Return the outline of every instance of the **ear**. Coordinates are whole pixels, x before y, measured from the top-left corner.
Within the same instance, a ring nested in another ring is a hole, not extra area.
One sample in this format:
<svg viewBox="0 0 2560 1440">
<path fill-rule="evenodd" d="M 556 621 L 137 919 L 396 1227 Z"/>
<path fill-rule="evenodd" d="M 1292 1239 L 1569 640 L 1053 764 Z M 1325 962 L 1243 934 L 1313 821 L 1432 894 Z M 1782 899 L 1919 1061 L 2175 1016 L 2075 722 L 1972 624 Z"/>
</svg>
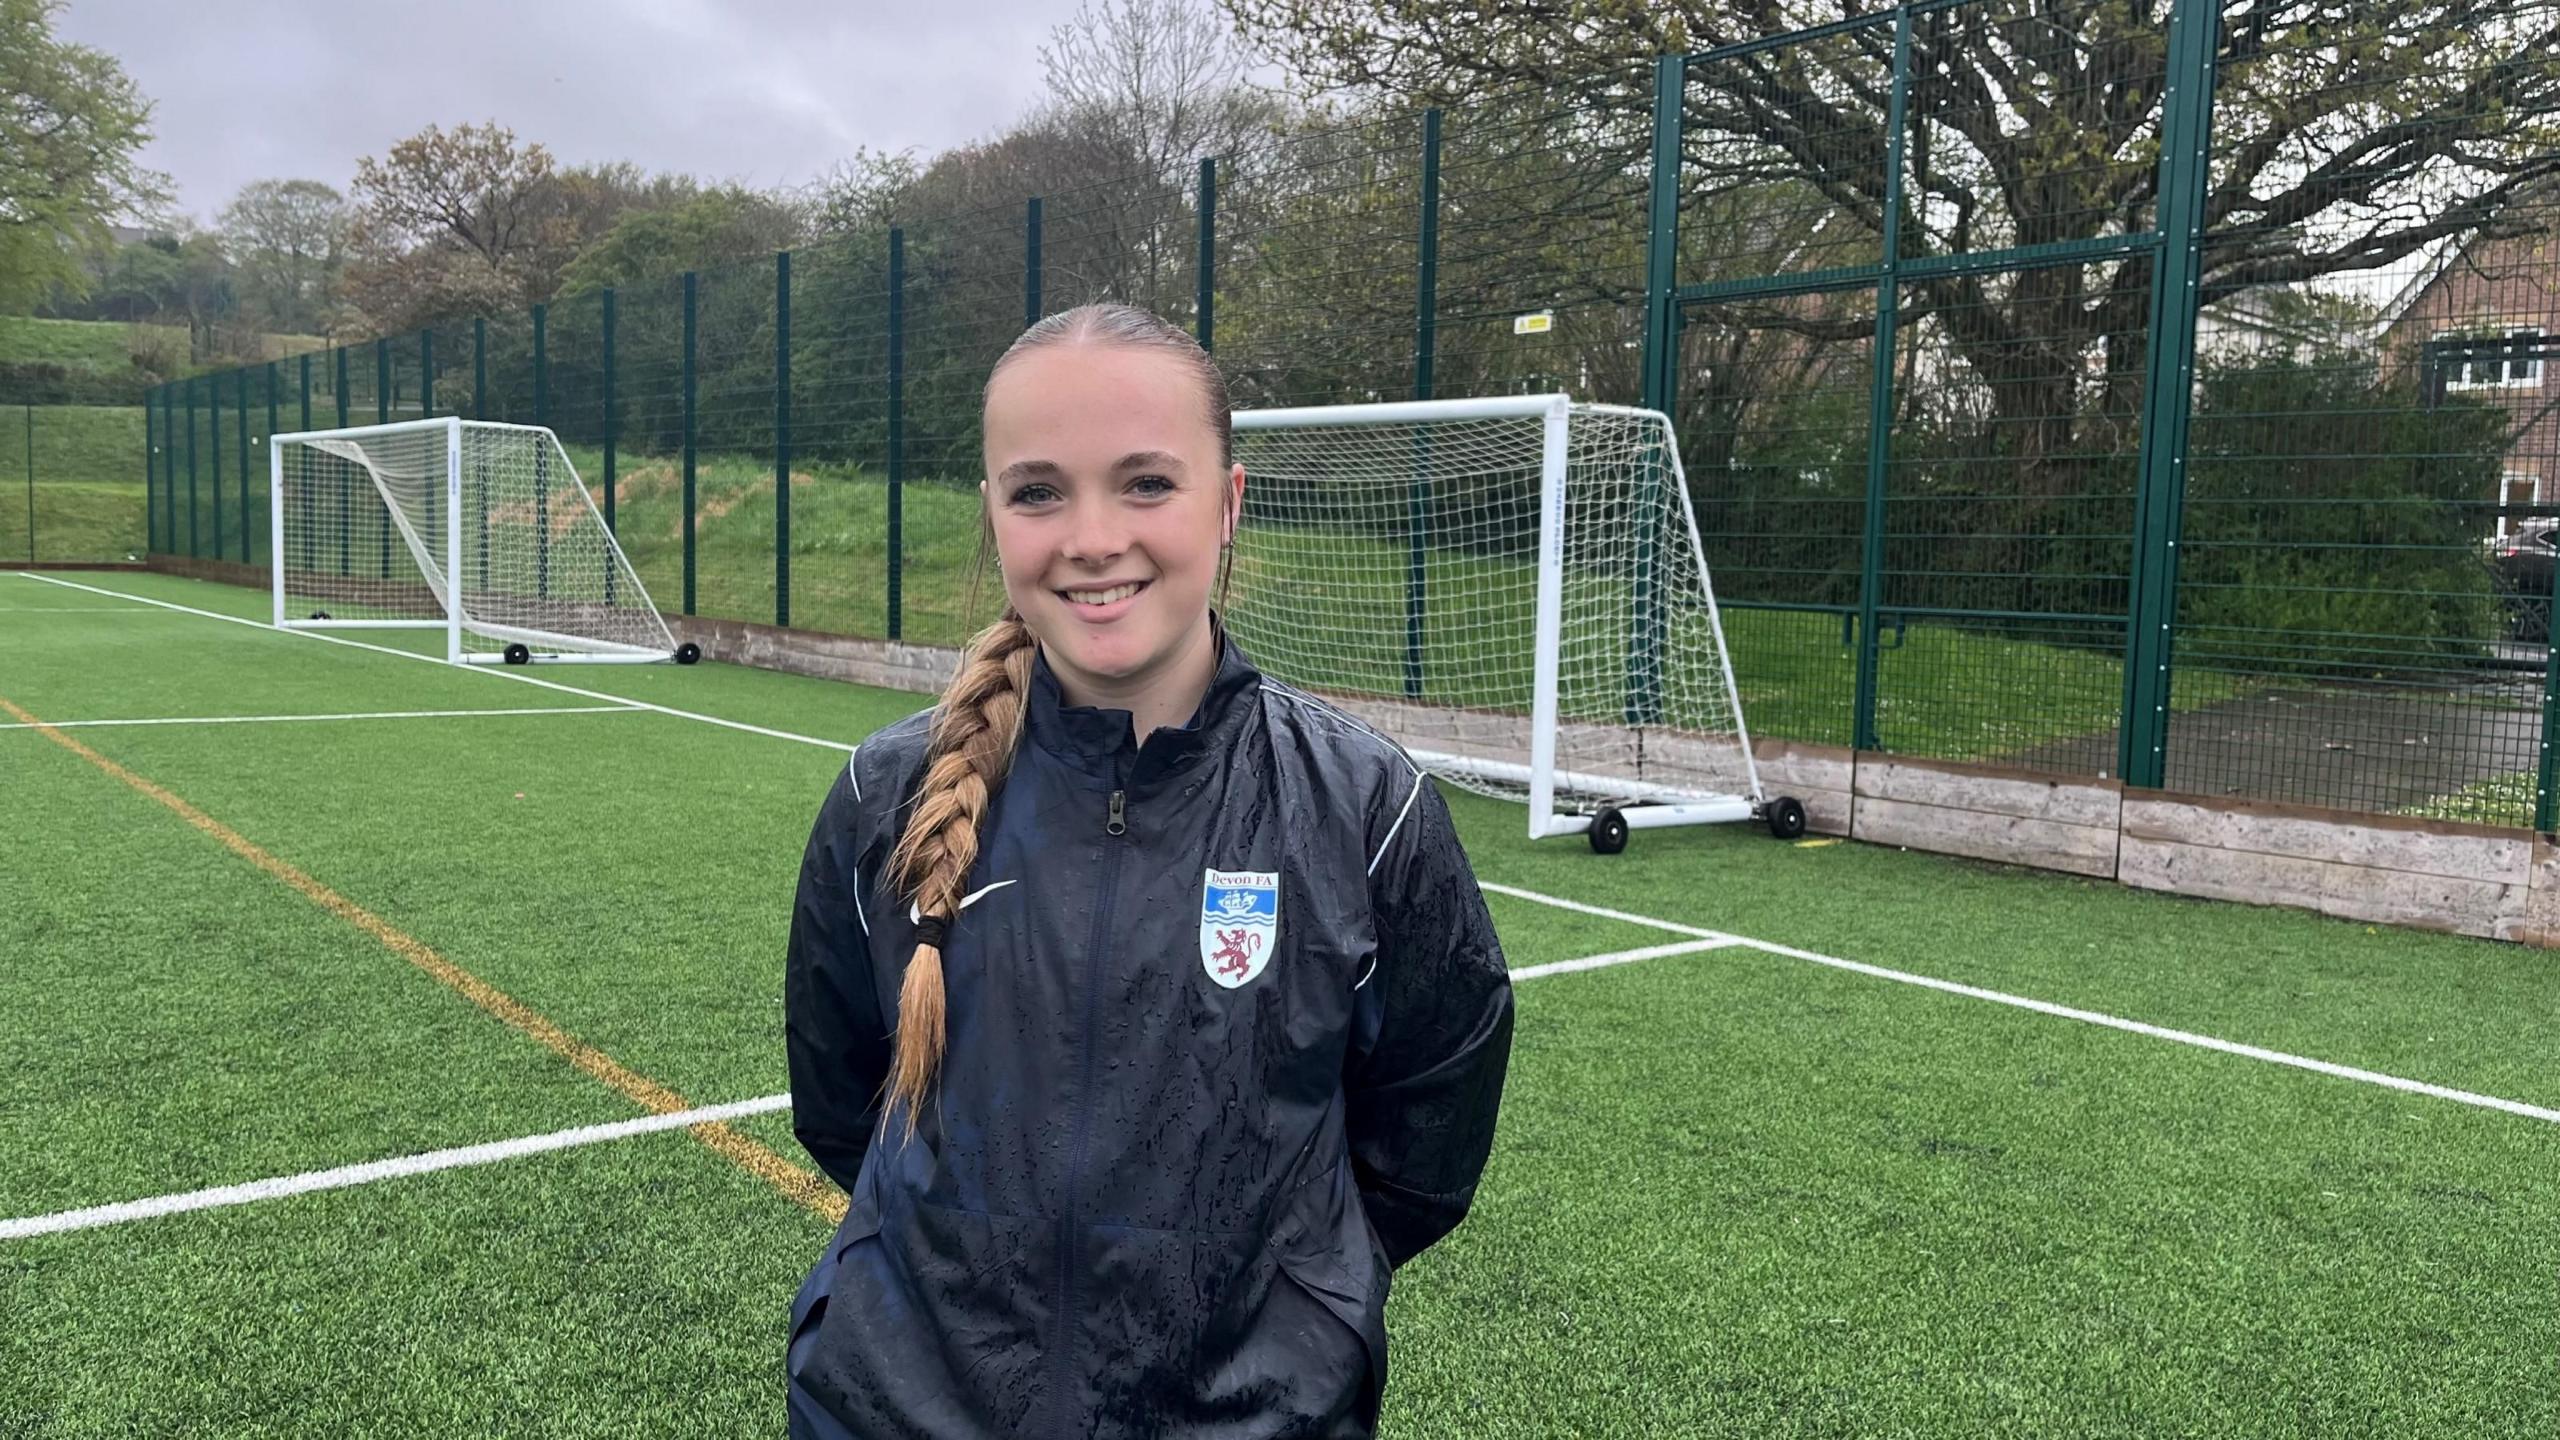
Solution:
<svg viewBox="0 0 2560 1440">
<path fill-rule="evenodd" d="M 1233 544 L 1239 523 L 1246 482 L 1246 471 L 1240 462 L 1231 465 L 1227 478 L 1228 502 L 1226 508 L 1224 544 Z"/>
</svg>

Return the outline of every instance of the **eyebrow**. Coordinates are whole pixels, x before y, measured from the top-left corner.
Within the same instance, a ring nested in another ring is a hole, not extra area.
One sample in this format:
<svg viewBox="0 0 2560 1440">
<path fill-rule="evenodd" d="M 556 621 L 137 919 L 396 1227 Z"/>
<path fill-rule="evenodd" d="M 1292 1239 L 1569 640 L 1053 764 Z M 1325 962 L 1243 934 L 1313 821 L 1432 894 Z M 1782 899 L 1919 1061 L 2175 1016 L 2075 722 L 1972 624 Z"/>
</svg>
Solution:
<svg viewBox="0 0 2560 1440">
<path fill-rule="evenodd" d="M 1182 460 L 1172 453 L 1159 450 L 1141 450 L 1124 455 L 1115 465 L 1116 472 L 1143 469 L 1180 472 L 1186 469 Z M 1035 479 L 1052 479 L 1064 473 L 1056 463 L 1045 459 L 1027 459 L 1013 462 L 998 472 L 997 483 L 1006 484 Z"/>
</svg>

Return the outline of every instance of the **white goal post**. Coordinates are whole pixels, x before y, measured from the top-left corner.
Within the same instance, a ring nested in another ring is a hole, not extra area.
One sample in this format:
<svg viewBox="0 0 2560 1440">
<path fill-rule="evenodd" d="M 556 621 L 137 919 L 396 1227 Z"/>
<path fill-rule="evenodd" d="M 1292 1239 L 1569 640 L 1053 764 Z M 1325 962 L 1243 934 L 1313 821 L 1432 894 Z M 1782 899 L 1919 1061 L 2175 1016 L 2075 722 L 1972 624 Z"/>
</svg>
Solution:
<svg viewBox="0 0 2560 1440">
<path fill-rule="evenodd" d="M 1801 833 L 1802 804 L 1762 789 L 1673 429 L 1662 413 L 1550 395 L 1236 411 L 1234 443 L 1248 479 L 1226 610 L 1232 629 L 1263 671 L 1370 721 L 1436 774 L 1473 791 L 1526 801 L 1531 837 L 1586 833 L 1596 849 L 1613 853 L 1635 828 L 1761 818 L 1779 835 Z"/>
<path fill-rule="evenodd" d="M 691 663 L 699 651 L 677 643 L 552 430 L 542 427 L 444 418 L 275 435 L 270 446 L 271 585 L 275 625 L 299 629 L 428 629 L 444 631 L 446 659 L 456 663 Z"/>
</svg>

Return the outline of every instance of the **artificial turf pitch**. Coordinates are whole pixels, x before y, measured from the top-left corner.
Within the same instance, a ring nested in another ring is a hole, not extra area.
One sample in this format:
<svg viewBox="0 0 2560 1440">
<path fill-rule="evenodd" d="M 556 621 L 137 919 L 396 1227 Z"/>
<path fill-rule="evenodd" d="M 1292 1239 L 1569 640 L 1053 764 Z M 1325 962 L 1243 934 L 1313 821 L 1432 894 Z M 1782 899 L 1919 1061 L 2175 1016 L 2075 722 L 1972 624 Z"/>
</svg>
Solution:
<svg viewBox="0 0 2560 1440">
<path fill-rule="evenodd" d="M 2549 1435 L 2560 1432 L 2560 1124 L 1734 945 L 1525 981 L 1498 1148 L 1468 1224 L 1397 1277 L 1386 1433 L 1393 1436 Z M 781 1092 L 780 953 L 800 845 L 843 749 L 921 698 L 722 666 L 542 669 L 585 694 L 148 605 L 129 596 L 256 618 L 261 594 L 154 575 L 0 577 L 0 699 L 38 721 L 195 720 L 0 732 L 0 1235 L 13 1220 L 635 1118 L 652 1107 L 503 1016 L 534 1016 L 581 1053 L 693 1106 Z M 778 1434 L 785 1303 L 829 1227 L 817 1204 L 741 1154 L 805 1165 L 778 1110 L 732 1122 L 726 1149 L 682 1129 L 253 1203 L 0 1241 L 0 1436 Z M 1516 807 L 1451 795 L 1481 879 L 1665 925 L 1490 896 L 1515 968 L 1678 943 L 1686 926 L 2542 1107 L 2560 1106 L 2560 984 L 2543 954 L 1845 844 L 1783 845 L 1744 827 L 1642 832 L 1622 857 L 1522 839 Z M 768 728 L 790 739 L 617 704 L 613 696 Z"/>
</svg>

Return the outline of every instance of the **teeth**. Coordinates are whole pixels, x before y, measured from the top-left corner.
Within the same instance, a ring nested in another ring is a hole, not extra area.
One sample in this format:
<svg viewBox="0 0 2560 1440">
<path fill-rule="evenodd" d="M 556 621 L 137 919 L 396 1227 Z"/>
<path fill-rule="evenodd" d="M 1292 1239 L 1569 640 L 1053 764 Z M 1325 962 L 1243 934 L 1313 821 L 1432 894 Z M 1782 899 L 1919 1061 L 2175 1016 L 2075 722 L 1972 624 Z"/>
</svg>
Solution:
<svg viewBox="0 0 2560 1440">
<path fill-rule="evenodd" d="M 1136 583 L 1128 583 L 1105 590 L 1067 591 L 1063 592 L 1071 602 L 1084 605 L 1099 606 L 1111 604 L 1134 595 L 1141 587 Z"/>
</svg>

